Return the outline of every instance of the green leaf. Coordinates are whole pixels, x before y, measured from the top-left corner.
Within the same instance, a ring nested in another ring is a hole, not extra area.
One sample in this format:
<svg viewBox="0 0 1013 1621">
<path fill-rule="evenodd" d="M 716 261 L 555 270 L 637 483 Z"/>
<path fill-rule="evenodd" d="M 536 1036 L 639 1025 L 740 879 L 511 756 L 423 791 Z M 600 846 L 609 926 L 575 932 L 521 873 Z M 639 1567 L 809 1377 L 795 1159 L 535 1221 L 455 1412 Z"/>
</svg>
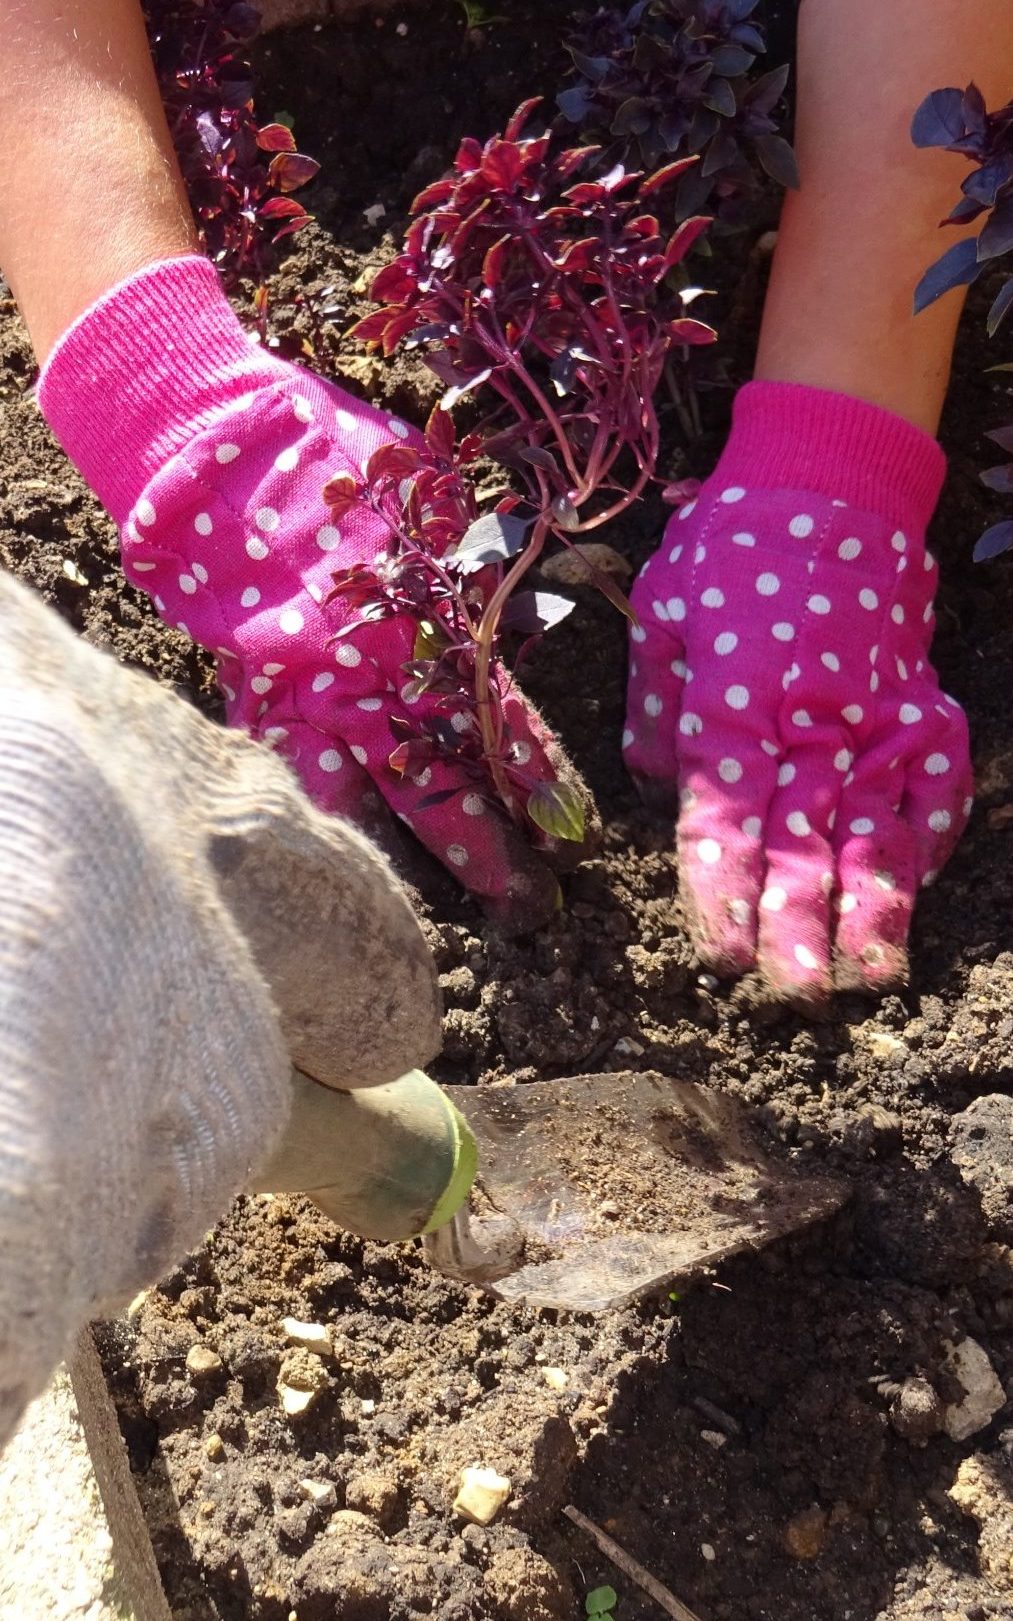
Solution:
<svg viewBox="0 0 1013 1621">
<path fill-rule="evenodd" d="M 587 1594 L 585 1605 L 587 1616 L 604 1617 L 606 1613 L 612 1611 L 617 1603 L 618 1599 L 616 1592 L 610 1585 L 603 1585 L 593 1590 Z"/>
<path fill-rule="evenodd" d="M 527 801 L 527 814 L 536 825 L 551 836 L 579 843 L 584 838 L 585 820 L 583 803 L 575 790 L 560 782 L 538 783 Z"/>
<path fill-rule="evenodd" d="M 431 621 L 423 620 L 418 623 L 413 651 L 413 660 L 417 662 L 439 658 L 448 645 L 447 639 L 441 627 Z"/>
</svg>

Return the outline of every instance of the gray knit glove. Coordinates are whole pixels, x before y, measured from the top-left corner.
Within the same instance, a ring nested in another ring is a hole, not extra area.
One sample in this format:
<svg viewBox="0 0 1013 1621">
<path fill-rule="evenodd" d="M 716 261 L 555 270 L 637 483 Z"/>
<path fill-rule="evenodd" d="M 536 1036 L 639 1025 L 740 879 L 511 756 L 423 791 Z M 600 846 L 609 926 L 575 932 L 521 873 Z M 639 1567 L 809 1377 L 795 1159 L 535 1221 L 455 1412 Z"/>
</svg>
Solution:
<svg viewBox="0 0 1013 1621">
<path fill-rule="evenodd" d="M 216 728 L 178 699 L 79 641 L 37 599 L 9 579 L 0 578 L 0 1446 L 81 1323 L 152 1281 L 199 1239 L 282 1137 L 289 1105 L 290 1061 L 330 1087 L 384 1083 L 430 1058 L 439 1045 L 438 1003 L 431 961 L 407 898 L 385 861 L 353 827 L 313 810 L 280 760 L 245 737 Z"/>
</svg>

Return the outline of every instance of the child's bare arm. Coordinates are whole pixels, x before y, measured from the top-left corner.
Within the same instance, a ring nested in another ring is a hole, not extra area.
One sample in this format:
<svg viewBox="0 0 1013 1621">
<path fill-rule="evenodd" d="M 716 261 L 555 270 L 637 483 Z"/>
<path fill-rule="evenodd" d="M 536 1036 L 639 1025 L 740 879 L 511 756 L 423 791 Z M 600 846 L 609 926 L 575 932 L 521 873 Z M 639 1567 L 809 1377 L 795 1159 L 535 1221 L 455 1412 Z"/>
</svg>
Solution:
<svg viewBox="0 0 1013 1621">
<path fill-rule="evenodd" d="M 911 116 L 926 94 L 940 86 L 977 82 L 991 107 L 1013 95 L 1013 9 L 1006 0 L 805 0 L 800 5 L 797 142 L 803 186 L 786 201 L 765 312 L 756 377 L 840 391 L 882 406 L 935 434 L 948 381 L 954 337 L 964 299 L 952 293 L 917 317 L 912 314 L 912 292 L 928 265 L 959 236 L 954 228 L 941 235 L 938 225 L 953 205 L 967 165 L 953 154 L 915 149 L 910 138 Z"/>
<path fill-rule="evenodd" d="M 138 0 L 0 0 L 0 33 L 5 45 L 0 97 L 0 264 L 23 314 L 39 358 L 43 361 L 60 333 L 107 288 L 155 260 L 194 250 L 196 237 L 162 109 Z"/>
</svg>

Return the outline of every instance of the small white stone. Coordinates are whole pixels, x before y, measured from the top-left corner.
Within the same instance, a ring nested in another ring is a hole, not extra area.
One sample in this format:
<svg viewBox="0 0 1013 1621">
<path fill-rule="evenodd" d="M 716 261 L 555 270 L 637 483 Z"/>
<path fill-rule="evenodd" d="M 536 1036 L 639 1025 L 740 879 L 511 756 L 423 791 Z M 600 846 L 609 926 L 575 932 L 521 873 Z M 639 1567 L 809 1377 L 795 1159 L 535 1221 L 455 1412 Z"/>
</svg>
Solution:
<svg viewBox="0 0 1013 1621">
<path fill-rule="evenodd" d="M 309 1479 L 299 1480 L 299 1489 L 303 1498 L 322 1512 L 326 1512 L 336 1508 L 337 1504 L 336 1488 L 332 1482 Z"/>
<path fill-rule="evenodd" d="M 947 1342 L 946 1369 L 955 1377 L 966 1393 L 963 1399 L 947 1407 L 944 1412 L 944 1425 L 951 1440 L 961 1442 L 985 1427 L 1006 1402 L 1005 1391 L 985 1350 L 977 1341 L 968 1337 L 956 1344 Z"/>
<path fill-rule="evenodd" d="M 307 1322 L 291 1317 L 287 1317 L 282 1320 L 282 1330 L 287 1340 L 292 1344 L 322 1356 L 332 1356 L 333 1350 L 330 1332 L 325 1325 L 313 1322 Z"/>
<path fill-rule="evenodd" d="M 484 1526 L 491 1524 L 510 1497 L 512 1484 L 509 1478 L 501 1475 L 494 1469 L 474 1465 L 461 1470 L 458 1492 L 453 1503 L 453 1512 L 459 1517 L 476 1524 Z"/>
</svg>

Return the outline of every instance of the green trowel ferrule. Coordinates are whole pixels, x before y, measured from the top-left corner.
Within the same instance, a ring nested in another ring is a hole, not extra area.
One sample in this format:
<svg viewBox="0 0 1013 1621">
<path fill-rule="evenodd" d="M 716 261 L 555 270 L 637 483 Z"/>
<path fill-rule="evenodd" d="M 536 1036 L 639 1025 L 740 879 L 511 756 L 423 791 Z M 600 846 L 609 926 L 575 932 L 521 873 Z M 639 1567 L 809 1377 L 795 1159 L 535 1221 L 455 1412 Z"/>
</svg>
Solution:
<svg viewBox="0 0 1013 1621">
<path fill-rule="evenodd" d="M 467 1199 L 477 1171 L 477 1145 L 473 1134 L 465 1119 L 445 1095 L 441 1094 L 445 1101 L 453 1137 L 454 1160 L 452 1174 L 423 1231 L 429 1233 L 437 1230 L 451 1220 Z"/>
</svg>

